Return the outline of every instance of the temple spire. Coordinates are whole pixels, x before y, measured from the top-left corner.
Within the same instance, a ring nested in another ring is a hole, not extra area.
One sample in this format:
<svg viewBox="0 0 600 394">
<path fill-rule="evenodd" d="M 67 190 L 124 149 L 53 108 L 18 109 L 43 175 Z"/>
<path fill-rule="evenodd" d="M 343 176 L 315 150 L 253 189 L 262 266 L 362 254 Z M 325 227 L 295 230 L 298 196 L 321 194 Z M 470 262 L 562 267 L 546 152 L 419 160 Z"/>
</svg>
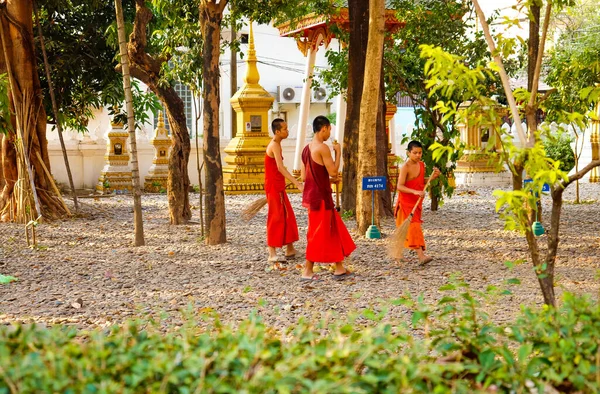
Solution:
<svg viewBox="0 0 600 394">
<path fill-rule="evenodd" d="M 246 84 L 251 85 L 258 84 L 260 77 L 257 67 L 256 62 L 257 64 L 256 52 L 254 44 L 254 39 L 253 32 L 252 21 L 250 21 L 248 55 L 246 63 L 247 63 L 247 68 L 245 78 L 244 80 Z"/>
</svg>

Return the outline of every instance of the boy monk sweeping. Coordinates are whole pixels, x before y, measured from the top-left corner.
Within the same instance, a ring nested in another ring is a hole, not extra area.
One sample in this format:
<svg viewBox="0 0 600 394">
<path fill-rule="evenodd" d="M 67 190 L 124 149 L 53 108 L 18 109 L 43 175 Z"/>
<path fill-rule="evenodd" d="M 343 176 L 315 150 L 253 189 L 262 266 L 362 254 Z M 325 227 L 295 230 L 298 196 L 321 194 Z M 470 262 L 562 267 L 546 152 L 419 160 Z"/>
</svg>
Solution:
<svg viewBox="0 0 600 394">
<path fill-rule="evenodd" d="M 401 168 L 397 183 L 397 188 L 399 195 L 395 209 L 396 225 L 400 226 L 409 215 L 420 197 L 425 196 L 425 186 L 429 178 L 425 176 L 425 164 L 421 161 L 423 150 L 422 144 L 417 141 L 412 141 L 407 145 L 408 159 Z M 418 206 L 411 221 L 404 247 L 416 250 L 420 265 L 431 262 L 433 258 L 425 254 L 425 243 L 421 225 L 422 221 L 422 205 L 423 199 L 421 198 Z M 438 177 L 440 173 L 439 169 L 435 167 L 431 176 L 432 180 Z"/>
<path fill-rule="evenodd" d="M 342 280 L 352 276 L 351 272 L 343 266 L 343 259 L 348 256 L 355 250 L 356 246 L 334 206 L 330 181 L 330 177 L 337 181 L 340 162 L 340 145 L 334 142 L 335 162 L 332 157 L 330 149 L 324 142 L 329 139 L 331 132 L 330 120 L 323 116 L 317 116 L 313 122 L 314 139 L 302 151 L 302 180 L 305 181 L 302 199 L 302 203 L 308 210 L 308 224 L 306 258 L 305 267 L 302 274 L 301 281 L 309 282 L 320 279 L 313 274 L 313 267 L 315 262 L 336 264 L 333 276 L 334 280 Z"/>
<path fill-rule="evenodd" d="M 279 118 L 273 120 L 271 126 L 274 136 L 267 146 L 265 158 L 265 191 L 268 205 L 267 226 L 268 263 L 278 261 L 276 248 L 281 248 L 286 245 L 285 258 L 294 258 L 297 252 L 292 244 L 299 239 L 296 219 L 292 208 L 285 190 L 287 179 L 291 182 L 302 192 L 304 186 L 289 173 L 283 163 L 281 141 L 287 138 L 289 134 L 286 122 Z"/>
</svg>

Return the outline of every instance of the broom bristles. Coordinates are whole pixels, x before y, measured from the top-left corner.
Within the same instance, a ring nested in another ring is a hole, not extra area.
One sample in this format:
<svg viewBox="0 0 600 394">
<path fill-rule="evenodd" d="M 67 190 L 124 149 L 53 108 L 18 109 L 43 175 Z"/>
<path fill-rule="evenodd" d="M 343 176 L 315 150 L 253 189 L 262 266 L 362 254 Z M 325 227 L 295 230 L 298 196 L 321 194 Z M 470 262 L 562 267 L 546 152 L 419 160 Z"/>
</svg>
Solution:
<svg viewBox="0 0 600 394">
<path fill-rule="evenodd" d="M 387 249 L 389 257 L 395 260 L 399 260 L 402 259 L 405 246 L 405 243 L 412 218 L 412 214 L 406 219 L 405 219 L 401 225 L 397 227 L 395 231 L 389 241 Z"/>
<path fill-rule="evenodd" d="M 256 216 L 261 209 L 267 204 L 267 199 L 266 197 L 262 197 L 249 204 L 247 207 L 242 210 L 241 217 L 244 221 L 249 221 Z"/>
</svg>

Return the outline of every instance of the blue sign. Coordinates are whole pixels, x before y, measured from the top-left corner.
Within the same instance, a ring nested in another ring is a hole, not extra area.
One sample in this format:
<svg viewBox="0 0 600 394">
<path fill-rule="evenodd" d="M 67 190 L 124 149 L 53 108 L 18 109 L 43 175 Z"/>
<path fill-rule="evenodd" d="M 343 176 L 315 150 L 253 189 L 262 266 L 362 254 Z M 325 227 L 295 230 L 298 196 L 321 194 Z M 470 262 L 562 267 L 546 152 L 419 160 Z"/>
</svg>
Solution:
<svg viewBox="0 0 600 394">
<path fill-rule="evenodd" d="M 550 185 L 545 183 L 544 183 L 542 188 L 542 192 L 546 192 L 546 193 L 550 192 Z M 532 179 L 527 179 L 523 180 L 523 185 L 524 187 L 526 183 L 531 183 L 532 181 Z"/>
<path fill-rule="evenodd" d="M 362 182 L 362 190 L 386 190 L 387 188 L 387 181 L 386 177 L 363 177 Z"/>
</svg>

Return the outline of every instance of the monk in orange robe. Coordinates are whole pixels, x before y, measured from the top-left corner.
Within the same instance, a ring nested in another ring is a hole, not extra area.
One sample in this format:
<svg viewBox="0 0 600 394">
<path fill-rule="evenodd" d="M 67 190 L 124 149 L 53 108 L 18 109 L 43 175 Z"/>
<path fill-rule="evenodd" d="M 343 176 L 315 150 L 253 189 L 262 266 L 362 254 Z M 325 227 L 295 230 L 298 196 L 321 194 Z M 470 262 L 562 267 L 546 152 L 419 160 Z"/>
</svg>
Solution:
<svg viewBox="0 0 600 394">
<path fill-rule="evenodd" d="M 407 236 L 405 243 L 405 247 L 416 251 L 420 264 L 425 264 L 431 262 L 433 258 L 425 254 L 425 250 L 426 246 L 421 225 L 423 221 L 421 217 L 422 211 L 422 198 L 425 194 L 425 186 L 428 179 L 425 175 L 425 164 L 421 161 L 423 148 L 421 143 L 417 141 L 412 141 L 407 145 L 408 159 L 402 167 L 400 171 L 397 183 L 397 188 L 399 195 L 395 209 L 396 225 L 399 226 L 408 218 L 418 200 L 418 205 L 411 220 Z M 441 174 L 438 168 L 435 168 L 430 178 L 435 179 Z"/>
<path fill-rule="evenodd" d="M 272 262 L 278 261 L 276 249 L 286 245 L 285 259 L 296 257 L 297 252 L 292 244 L 299 239 L 296 219 L 285 189 L 286 185 L 286 178 L 302 191 L 304 186 L 289 173 L 283 163 L 281 141 L 289 136 L 287 124 L 283 119 L 274 119 L 271 125 L 274 136 L 267 146 L 265 158 L 265 191 L 268 205 L 267 224 L 267 241 L 269 256 L 267 261 Z"/>
<path fill-rule="evenodd" d="M 331 132 L 330 120 L 323 116 L 317 116 L 313 122 L 314 139 L 304 149 L 302 153 L 302 180 L 305 181 L 302 202 L 303 206 L 308 208 L 308 224 L 306 258 L 305 267 L 302 274 L 301 281 L 310 282 L 318 279 L 313 273 L 314 262 L 335 264 L 335 270 L 333 276 L 334 280 L 343 280 L 353 275 L 343 264 L 343 259 L 351 254 L 357 248 L 337 211 L 335 210 L 330 182 L 330 176 L 336 182 L 340 164 L 340 144 L 334 143 L 335 160 L 333 159 L 329 147 L 323 143 L 329 139 Z"/>
</svg>

